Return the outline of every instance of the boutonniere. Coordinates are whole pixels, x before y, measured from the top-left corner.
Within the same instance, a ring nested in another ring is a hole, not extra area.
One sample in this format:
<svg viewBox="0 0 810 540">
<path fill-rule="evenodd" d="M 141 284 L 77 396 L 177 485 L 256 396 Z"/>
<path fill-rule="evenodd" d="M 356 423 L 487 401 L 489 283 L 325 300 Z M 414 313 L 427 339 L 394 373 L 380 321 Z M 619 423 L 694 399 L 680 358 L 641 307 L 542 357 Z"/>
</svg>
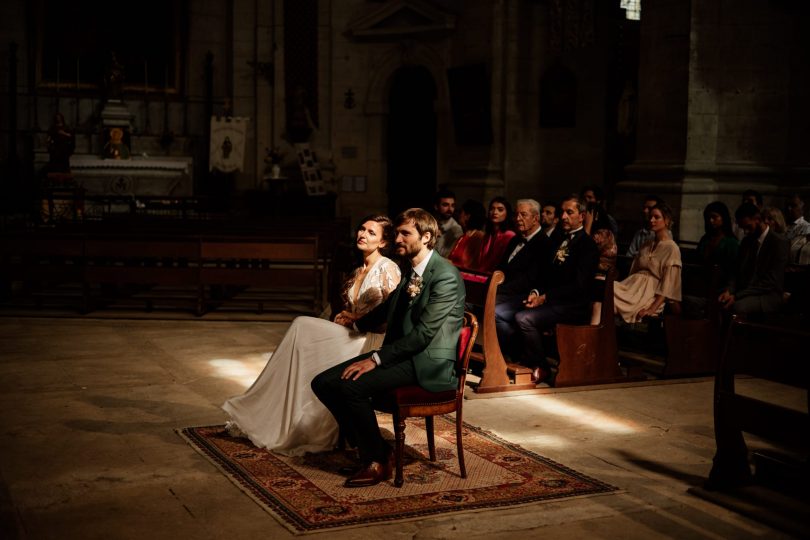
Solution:
<svg viewBox="0 0 810 540">
<path fill-rule="evenodd" d="M 421 276 L 414 274 L 410 280 L 407 286 L 406 290 L 409 295 L 412 299 L 416 297 L 421 292 L 422 280 Z"/>
<path fill-rule="evenodd" d="M 569 254 L 569 244 L 567 238 L 561 244 L 556 252 L 554 259 L 555 263 L 563 264 L 567 258 Z"/>
</svg>

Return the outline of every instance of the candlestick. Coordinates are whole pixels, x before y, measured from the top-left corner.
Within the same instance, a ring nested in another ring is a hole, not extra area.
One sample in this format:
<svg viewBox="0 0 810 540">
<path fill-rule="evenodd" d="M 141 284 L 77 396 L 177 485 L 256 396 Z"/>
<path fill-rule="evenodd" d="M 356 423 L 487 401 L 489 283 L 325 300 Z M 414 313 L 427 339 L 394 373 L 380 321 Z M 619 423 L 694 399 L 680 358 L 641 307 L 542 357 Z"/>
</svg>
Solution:
<svg viewBox="0 0 810 540">
<path fill-rule="evenodd" d="M 148 93 L 148 66 L 147 61 L 148 60 L 144 59 L 144 94 Z"/>
<path fill-rule="evenodd" d="M 56 62 L 56 87 L 57 93 L 59 92 L 60 82 L 60 61 L 59 57 L 57 57 Z"/>
<path fill-rule="evenodd" d="M 77 55 L 76 68 L 76 86 L 77 92 L 80 88 L 80 61 L 78 56 Z"/>
</svg>

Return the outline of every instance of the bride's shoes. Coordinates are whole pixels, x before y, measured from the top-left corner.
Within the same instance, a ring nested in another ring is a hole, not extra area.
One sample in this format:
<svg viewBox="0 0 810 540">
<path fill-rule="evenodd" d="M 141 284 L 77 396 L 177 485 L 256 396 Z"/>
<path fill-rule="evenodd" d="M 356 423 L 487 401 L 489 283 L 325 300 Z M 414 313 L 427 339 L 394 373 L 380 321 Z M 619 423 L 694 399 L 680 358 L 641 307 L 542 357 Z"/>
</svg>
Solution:
<svg viewBox="0 0 810 540">
<path fill-rule="evenodd" d="M 228 435 L 234 438 L 248 438 L 248 435 L 240 429 L 240 427 L 233 421 L 226 421 L 224 428 Z"/>
</svg>

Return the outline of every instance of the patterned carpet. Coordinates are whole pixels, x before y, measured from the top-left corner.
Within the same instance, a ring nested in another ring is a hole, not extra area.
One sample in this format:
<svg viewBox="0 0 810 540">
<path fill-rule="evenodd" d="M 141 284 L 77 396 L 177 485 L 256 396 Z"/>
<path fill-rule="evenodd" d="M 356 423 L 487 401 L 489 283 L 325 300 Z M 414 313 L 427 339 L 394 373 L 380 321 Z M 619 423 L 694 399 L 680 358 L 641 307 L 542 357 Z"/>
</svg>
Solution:
<svg viewBox="0 0 810 540">
<path fill-rule="evenodd" d="M 210 460 L 232 481 L 289 529 L 296 534 L 423 518 L 434 515 L 522 505 L 545 500 L 612 492 L 617 488 L 591 478 L 467 424 L 463 433 L 468 479 L 460 479 L 455 448 L 454 418 L 436 417 L 435 426 L 437 460 L 434 464 L 427 459 L 427 442 L 422 420 L 408 421 L 406 432 L 405 485 L 397 489 L 391 481 L 367 488 L 346 489 L 342 485 L 345 478 L 337 471 L 353 464 L 344 452 L 336 451 L 291 458 L 256 448 L 249 440 L 230 438 L 221 426 L 189 427 L 177 432 L 196 449 Z M 382 415 L 379 420 L 386 438 L 393 439 L 390 416 Z"/>
</svg>

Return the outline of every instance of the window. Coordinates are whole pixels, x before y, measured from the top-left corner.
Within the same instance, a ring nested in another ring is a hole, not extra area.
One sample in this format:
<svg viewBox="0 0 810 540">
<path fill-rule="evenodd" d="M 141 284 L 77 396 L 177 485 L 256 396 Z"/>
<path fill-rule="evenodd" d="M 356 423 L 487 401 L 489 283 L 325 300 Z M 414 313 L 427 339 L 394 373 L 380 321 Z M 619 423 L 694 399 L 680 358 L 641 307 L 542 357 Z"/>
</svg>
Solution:
<svg viewBox="0 0 810 540">
<path fill-rule="evenodd" d="M 620 7 L 625 10 L 625 15 L 627 19 L 632 20 L 640 20 L 641 14 L 641 0 L 620 0 Z"/>
</svg>

